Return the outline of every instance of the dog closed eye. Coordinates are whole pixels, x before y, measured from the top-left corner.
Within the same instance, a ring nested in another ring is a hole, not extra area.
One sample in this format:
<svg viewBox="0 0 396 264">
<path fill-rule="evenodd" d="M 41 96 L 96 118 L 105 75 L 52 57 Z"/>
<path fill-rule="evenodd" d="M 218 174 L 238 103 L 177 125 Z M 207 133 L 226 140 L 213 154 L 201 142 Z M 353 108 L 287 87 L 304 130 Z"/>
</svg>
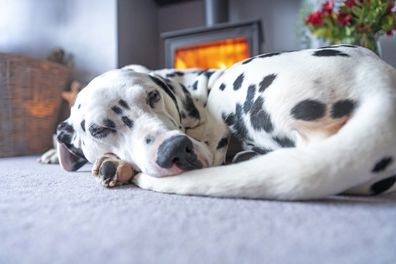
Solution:
<svg viewBox="0 0 396 264">
<path fill-rule="evenodd" d="M 116 131 L 115 127 L 108 127 L 100 126 L 96 124 L 91 124 L 89 127 L 89 131 L 92 136 L 93 137 L 97 139 L 101 139 L 106 137 L 110 134 L 112 133 L 116 133 Z"/>
<path fill-rule="evenodd" d="M 150 105 L 151 108 L 154 108 L 155 102 L 156 104 L 159 100 L 160 102 L 161 97 L 160 93 L 156 90 L 153 90 L 151 91 L 147 94 L 146 101 L 147 104 Z"/>
</svg>

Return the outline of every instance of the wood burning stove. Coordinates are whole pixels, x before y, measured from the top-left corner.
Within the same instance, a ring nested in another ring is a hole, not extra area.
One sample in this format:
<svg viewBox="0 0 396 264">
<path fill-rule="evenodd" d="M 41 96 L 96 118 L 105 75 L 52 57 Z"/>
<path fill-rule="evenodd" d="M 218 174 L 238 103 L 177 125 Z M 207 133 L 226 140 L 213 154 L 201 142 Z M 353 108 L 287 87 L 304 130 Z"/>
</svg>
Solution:
<svg viewBox="0 0 396 264">
<path fill-rule="evenodd" d="M 228 19 L 228 12 L 227 0 L 205 0 L 206 27 L 196 28 L 163 33 L 161 36 L 163 38 L 165 46 L 165 66 L 168 68 L 176 68 L 180 69 L 193 68 L 200 68 L 204 69 L 213 68 L 225 68 L 230 66 L 236 62 L 258 54 L 261 52 L 260 48 L 262 40 L 261 21 L 257 20 L 247 21 L 235 23 L 222 23 Z"/>
</svg>

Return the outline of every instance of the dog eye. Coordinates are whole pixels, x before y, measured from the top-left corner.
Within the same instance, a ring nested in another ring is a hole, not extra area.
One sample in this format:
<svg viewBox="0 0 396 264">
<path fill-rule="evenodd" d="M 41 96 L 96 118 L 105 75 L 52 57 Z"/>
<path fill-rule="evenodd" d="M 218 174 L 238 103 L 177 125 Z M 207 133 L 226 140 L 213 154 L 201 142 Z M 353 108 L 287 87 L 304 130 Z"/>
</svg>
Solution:
<svg viewBox="0 0 396 264">
<path fill-rule="evenodd" d="M 161 98 L 160 94 L 157 90 L 153 90 L 149 92 L 146 99 L 146 103 L 152 108 L 154 108 L 154 104 L 158 102 Z"/>
</svg>

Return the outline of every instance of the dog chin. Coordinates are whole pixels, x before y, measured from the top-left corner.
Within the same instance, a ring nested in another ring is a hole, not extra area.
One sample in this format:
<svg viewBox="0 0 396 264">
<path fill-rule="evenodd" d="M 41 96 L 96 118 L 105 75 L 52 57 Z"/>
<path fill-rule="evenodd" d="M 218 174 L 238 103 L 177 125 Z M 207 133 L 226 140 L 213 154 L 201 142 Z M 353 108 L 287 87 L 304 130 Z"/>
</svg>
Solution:
<svg viewBox="0 0 396 264">
<path fill-rule="evenodd" d="M 161 177 L 172 176 L 180 174 L 184 172 L 185 171 L 179 168 L 175 165 L 174 165 L 171 167 L 166 169 L 160 168 L 155 171 L 149 175 L 156 177 Z"/>
<path fill-rule="evenodd" d="M 184 172 L 191 170 L 189 169 L 187 170 L 179 168 L 177 165 L 174 165 L 169 168 L 162 168 L 155 165 L 155 168 L 147 170 L 143 170 L 143 173 L 147 174 L 154 177 L 160 177 L 173 176 L 181 174 Z M 209 162 L 200 155 L 198 155 L 198 159 L 202 165 L 202 167 L 195 169 L 200 169 L 205 168 L 210 166 Z"/>
</svg>

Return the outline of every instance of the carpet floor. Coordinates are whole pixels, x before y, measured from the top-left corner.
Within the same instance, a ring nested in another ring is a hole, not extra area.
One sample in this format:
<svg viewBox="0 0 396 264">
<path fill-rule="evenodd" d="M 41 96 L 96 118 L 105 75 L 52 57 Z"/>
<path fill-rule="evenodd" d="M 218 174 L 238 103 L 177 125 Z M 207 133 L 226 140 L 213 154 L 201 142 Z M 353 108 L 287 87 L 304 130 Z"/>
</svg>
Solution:
<svg viewBox="0 0 396 264">
<path fill-rule="evenodd" d="M 350 197 L 340 196 L 312 202 L 287 202 L 239 199 L 225 199 L 162 194 L 139 189 L 131 185 L 113 189 L 107 189 L 100 186 L 90 174 L 88 165 L 76 173 L 66 173 L 57 165 L 41 165 L 36 162 L 36 157 L 0 158 L 0 263 L 163 263 L 333 263 L 382 263 L 390 264 L 396 263 L 396 194 L 373 197 Z"/>
</svg>

